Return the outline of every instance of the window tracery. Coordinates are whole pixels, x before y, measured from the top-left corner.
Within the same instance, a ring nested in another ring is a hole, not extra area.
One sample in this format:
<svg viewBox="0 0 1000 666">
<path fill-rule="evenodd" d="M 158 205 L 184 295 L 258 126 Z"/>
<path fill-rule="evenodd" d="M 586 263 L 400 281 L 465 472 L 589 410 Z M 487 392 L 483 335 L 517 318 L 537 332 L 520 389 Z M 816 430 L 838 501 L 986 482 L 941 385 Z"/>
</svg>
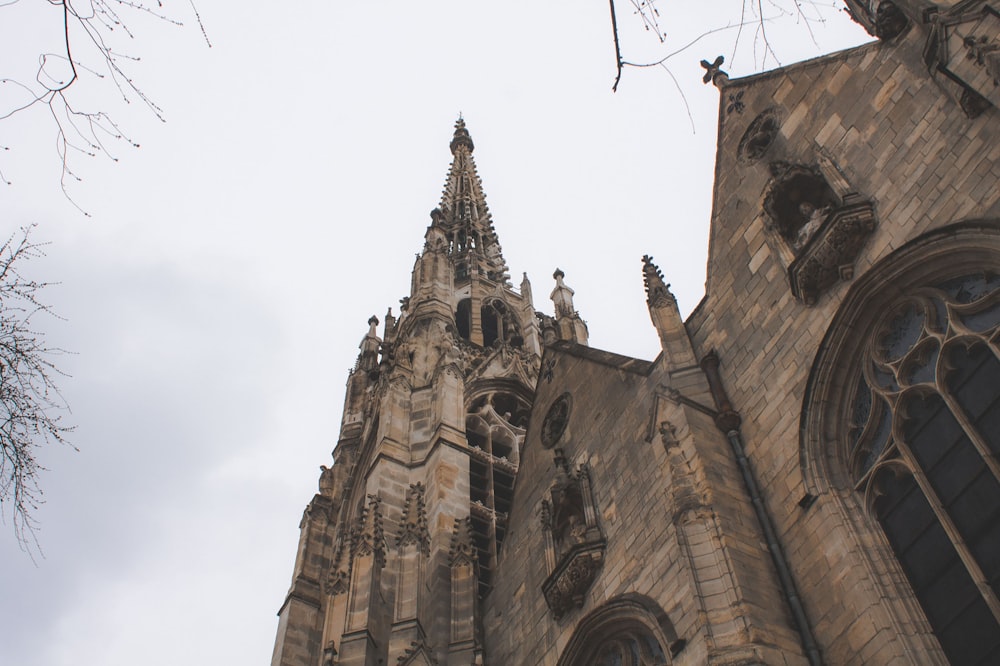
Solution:
<svg viewBox="0 0 1000 666">
<path fill-rule="evenodd" d="M 492 390 L 471 400 L 466 417 L 466 435 L 470 449 L 470 508 L 472 532 L 479 564 L 479 597 L 484 598 L 491 588 L 493 572 L 506 535 L 508 514 L 511 508 L 514 483 L 519 463 L 520 450 L 524 440 L 530 405 L 524 398 L 506 390 Z"/>
<path fill-rule="evenodd" d="M 558 666 L 667 666 L 686 647 L 686 641 L 677 638 L 673 625 L 659 606 L 650 599 L 641 595 L 628 594 L 609 601 L 586 616 L 580 621 L 569 643 L 558 660 Z"/>
<path fill-rule="evenodd" d="M 846 439 L 850 478 L 883 530 L 948 658 L 955 664 L 985 664 L 1000 661 L 1000 393 L 1000 275 L 979 273 L 928 282 L 903 294 L 885 310 L 869 334 L 855 370 Z"/>
</svg>

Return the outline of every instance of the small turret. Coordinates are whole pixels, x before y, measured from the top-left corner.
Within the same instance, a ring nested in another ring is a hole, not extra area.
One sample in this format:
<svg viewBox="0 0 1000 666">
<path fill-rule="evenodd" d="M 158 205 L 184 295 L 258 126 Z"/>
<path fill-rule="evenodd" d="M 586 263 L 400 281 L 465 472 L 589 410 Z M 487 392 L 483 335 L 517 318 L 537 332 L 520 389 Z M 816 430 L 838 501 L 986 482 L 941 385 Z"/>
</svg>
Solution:
<svg viewBox="0 0 1000 666">
<path fill-rule="evenodd" d="M 391 343 L 395 335 L 395 331 L 396 319 L 392 313 L 392 309 L 390 306 L 387 310 L 385 317 L 385 321 L 383 331 L 383 338 L 386 343 Z"/>
<path fill-rule="evenodd" d="M 642 259 L 643 263 L 643 277 L 647 298 L 647 304 L 653 324 L 657 331 L 666 361 L 671 370 L 696 365 L 696 358 L 675 298 L 664 281 L 662 274 L 650 255 L 644 255 Z"/>
<path fill-rule="evenodd" d="M 453 319 L 450 302 L 454 288 L 454 266 L 449 254 L 449 241 L 446 231 L 442 225 L 443 216 L 438 208 L 431 212 L 432 221 L 425 233 L 425 240 L 422 253 L 417 255 L 412 276 L 411 295 L 412 313 L 421 317 L 433 316 L 450 324 Z"/>
<path fill-rule="evenodd" d="M 359 436 L 362 428 L 366 401 L 369 387 L 378 378 L 379 354 L 382 340 L 375 334 L 379 321 L 374 314 L 368 321 L 369 329 L 359 345 L 360 351 L 353 369 L 348 377 L 340 436 L 341 440 L 351 440 Z"/>
<path fill-rule="evenodd" d="M 585 323 L 574 308 L 573 300 L 574 290 L 567 286 L 563 280 L 565 276 L 564 272 L 557 268 L 553 274 L 556 284 L 550 296 L 555 308 L 555 320 L 559 334 L 559 339 L 571 341 L 585 346 L 588 342 L 588 331 Z"/>
<path fill-rule="evenodd" d="M 375 370 L 378 366 L 378 354 L 381 343 L 381 339 L 377 336 L 376 329 L 379 323 L 378 317 L 374 315 L 368 320 L 369 330 L 359 345 L 361 351 L 358 358 L 357 365 L 357 369 L 369 372 Z"/>
<path fill-rule="evenodd" d="M 524 272 L 520 286 L 520 293 L 526 304 L 533 309 L 533 300 L 530 281 L 529 280 L 526 272 Z"/>
</svg>

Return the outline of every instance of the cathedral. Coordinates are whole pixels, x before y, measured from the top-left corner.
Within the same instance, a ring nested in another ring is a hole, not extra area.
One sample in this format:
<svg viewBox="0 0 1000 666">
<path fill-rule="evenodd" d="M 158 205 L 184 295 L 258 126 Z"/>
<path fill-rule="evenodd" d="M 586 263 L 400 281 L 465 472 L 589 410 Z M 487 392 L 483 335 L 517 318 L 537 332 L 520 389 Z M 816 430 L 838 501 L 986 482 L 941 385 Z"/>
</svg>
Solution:
<svg viewBox="0 0 1000 666">
<path fill-rule="evenodd" d="M 339 438 L 304 514 L 290 589 L 280 608 L 272 666 L 606 666 L 798 664 L 1000 665 L 1000 3 L 995 1 L 847 0 L 849 10 L 878 40 L 861 47 L 736 80 L 725 75 L 722 58 L 702 65 L 721 96 L 706 295 L 685 320 L 653 256 L 636 263 L 662 352 L 650 361 L 592 348 L 565 275 L 556 269 L 548 306 L 540 308 L 527 277 L 514 284 L 476 172 L 473 139 L 460 118 L 450 144 L 452 162 L 398 314 L 371 318 L 349 377 Z"/>
</svg>

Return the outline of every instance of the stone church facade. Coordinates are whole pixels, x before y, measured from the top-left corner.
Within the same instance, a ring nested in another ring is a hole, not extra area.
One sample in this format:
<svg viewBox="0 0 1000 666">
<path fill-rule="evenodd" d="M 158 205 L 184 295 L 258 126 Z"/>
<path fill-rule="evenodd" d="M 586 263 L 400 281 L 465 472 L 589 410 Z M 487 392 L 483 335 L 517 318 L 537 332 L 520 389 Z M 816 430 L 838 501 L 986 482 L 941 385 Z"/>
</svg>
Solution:
<svg viewBox="0 0 1000 666">
<path fill-rule="evenodd" d="M 1000 664 L 1000 6 L 995 2 L 853 2 L 849 10 L 880 40 L 862 47 L 734 81 L 713 62 L 706 75 L 721 91 L 718 148 L 706 295 L 685 321 L 652 257 L 642 259 L 647 303 L 663 352 L 650 362 L 593 349 L 562 272 L 556 270 L 552 316 L 537 312 L 526 276 L 515 290 L 475 171 L 472 138 L 460 119 L 451 144 L 452 164 L 398 317 L 372 318 L 348 383 L 339 441 L 304 514 L 292 585 L 281 609 L 272 666 L 452 665 L 569 666 L 740 664 Z"/>
</svg>

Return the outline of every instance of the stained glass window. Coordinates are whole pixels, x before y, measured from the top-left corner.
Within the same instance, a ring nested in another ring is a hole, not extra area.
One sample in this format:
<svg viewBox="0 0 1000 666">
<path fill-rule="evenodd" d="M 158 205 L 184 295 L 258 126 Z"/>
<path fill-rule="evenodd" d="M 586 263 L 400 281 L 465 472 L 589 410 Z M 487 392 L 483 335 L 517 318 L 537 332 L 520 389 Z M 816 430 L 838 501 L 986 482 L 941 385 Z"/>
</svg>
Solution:
<svg viewBox="0 0 1000 666">
<path fill-rule="evenodd" d="M 965 276 L 913 290 L 888 309 L 870 335 L 857 375 L 847 438 L 851 451 L 849 462 L 857 490 L 863 494 L 891 544 L 949 660 L 954 664 L 1000 664 L 1000 276 L 979 274 Z"/>
</svg>

